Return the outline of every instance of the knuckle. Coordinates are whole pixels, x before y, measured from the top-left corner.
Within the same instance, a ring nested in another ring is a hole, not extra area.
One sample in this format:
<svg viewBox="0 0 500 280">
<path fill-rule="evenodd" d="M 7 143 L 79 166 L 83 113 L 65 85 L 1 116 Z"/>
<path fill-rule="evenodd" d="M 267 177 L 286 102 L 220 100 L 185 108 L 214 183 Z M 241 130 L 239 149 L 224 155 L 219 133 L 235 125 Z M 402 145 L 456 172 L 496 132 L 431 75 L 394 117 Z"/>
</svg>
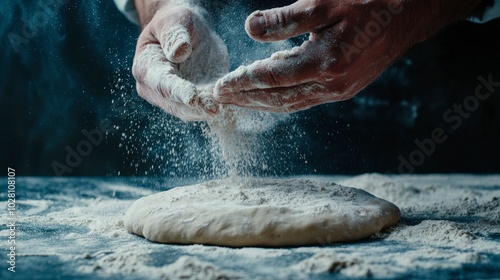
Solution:
<svg viewBox="0 0 500 280">
<path fill-rule="evenodd" d="M 273 13 L 272 18 L 273 22 L 277 29 L 286 29 L 288 25 L 289 21 L 290 16 L 291 18 L 291 13 L 290 9 L 280 8 L 281 9 L 277 9 L 275 13 Z"/>
<path fill-rule="evenodd" d="M 170 11 L 171 14 L 174 14 L 183 19 L 190 20 L 192 17 L 193 12 L 186 6 L 174 6 Z"/>
<path fill-rule="evenodd" d="M 155 86 L 154 91 L 157 95 L 162 97 L 165 98 L 169 95 L 166 91 L 162 84 L 160 83 Z"/>
<path fill-rule="evenodd" d="M 145 68 L 138 66 L 141 64 L 137 62 L 138 59 L 135 59 L 132 68 L 132 74 L 136 81 L 140 83 L 143 83 L 146 75 L 146 69 L 143 69 Z"/>
<path fill-rule="evenodd" d="M 304 9 L 304 13 L 308 13 L 310 18 L 314 19 L 319 16 L 322 16 L 324 20 L 326 14 L 327 8 L 325 5 L 324 0 L 309 0 L 307 7 Z M 332 1 L 327 1 L 330 2 Z"/>
<path fill-rule="evenodd" d="M 196 16 L 195 11 L 185 6 L 176 6 L 171 9 L 167 15 L 159 19 L 159 20 L 163 22 L 162 26 L 165 26 L 163 31 L 167 31 L 172 25 L 179 24 L 189 29 L 193 27 Z"/>
<path fill-rule="evenodd" d="M 332 7 L 332 3 L 331 1 L 319 0 L 310 0 L 312 1 L 310 11 L 311 9 L 311 18 L 315 19 L 319 17 L 324 20 L 327 19 L 329 20 L 329 17 L 331 13 Z"/>
<path fill-rule="evenodd" d="M 286 32 L 289 21 L 289 17 L 291 17 L 291 11 L 286 8 L 277 8 L 267 12 L 262 13 L 264 21 L 265 21 L 263 27 L 266 31 L 265 34 L 259 36 L 267 37 L 271 35 L 274 36 L 278 35 L 285 36 L 284 32 Z"/>
</svg>

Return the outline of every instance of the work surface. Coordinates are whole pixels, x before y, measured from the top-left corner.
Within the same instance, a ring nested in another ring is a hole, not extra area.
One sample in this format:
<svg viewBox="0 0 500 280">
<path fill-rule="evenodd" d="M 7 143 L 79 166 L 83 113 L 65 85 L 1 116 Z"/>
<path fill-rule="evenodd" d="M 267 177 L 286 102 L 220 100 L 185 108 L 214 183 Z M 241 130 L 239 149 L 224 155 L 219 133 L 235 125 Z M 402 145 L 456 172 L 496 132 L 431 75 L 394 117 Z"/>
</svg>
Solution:
<svg viewBox="0 0 500 280">
<path fill-rule="evenodd" d="M 169 179 L 139 178 L 17 178 L 16 187 L 17 218 L 16 223 L 16 273 L 8 271 L 8 238 L 10 231 L 5 227 L 7 222 L 7 190 L 2 188 L 0 207 L 2 220 L 0 266 L 0 279 L 175 279 L 181 278 L 214 279 L 238 278 L 243 279 L 296 279 L 393 278 L 500 278 L 500 176 L 443 175 L 387 176 L 368 174 L 355 177 L 335 176 L 306 178 L 317 180 L 331 180 L 348 186 L 361 188 L 396 204 L 402 211 L 402 221 L 394 227 L 361 242 L 327 245 L 327 240 L 318 240 L 318 246 L 286 248 L 231 248 L 197 245 L 187 246 L 156 244 L 130 234 L 124 228 L 122 218 L 129 206 L 138 198 L 181 185 L 191 184 L 196 181 L 177 181 Z"/>
</svg>

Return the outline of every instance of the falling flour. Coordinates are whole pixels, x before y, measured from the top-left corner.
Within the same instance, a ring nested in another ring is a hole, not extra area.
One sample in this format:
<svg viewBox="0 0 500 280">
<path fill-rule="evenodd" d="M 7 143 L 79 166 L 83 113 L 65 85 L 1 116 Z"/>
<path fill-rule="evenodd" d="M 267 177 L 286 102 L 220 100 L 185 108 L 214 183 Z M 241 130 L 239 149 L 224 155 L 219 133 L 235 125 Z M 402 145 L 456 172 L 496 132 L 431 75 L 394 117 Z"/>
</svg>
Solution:
<svg viewBox="0 0 500 280">
<path fill-rule="evenodd" d="M 174 189 L 138 200 L 130 208 L 124 218 L 125 227 L 131 232 L 156 242 L 187 244 L 208 244 L 239 247 L 252 246 L 297 246 L 358 240 L 365 238 L 397 223 L 400 217 L 400 211 L 396 206 L 363 191 L 330 183 L 302 180 L 271 180 L 239 178 L 255 176 L 252 171 L 256 165 L 265 164 L 259 156 L 267 147 L 266 140 L 255 136 L 263 129 L 273 125 L 271 114 L 251 111 L 246 109 L 216 104 L 212 99 L 214 81 L 228 72 L 227 51 L 220 38 L 211 31 L 202 33 L 199 44 L 193 44 L 190 57 L 178 65 L 178 74 L 182 83 L 189 81 L 196 85 L 196 94 L 190 93 L 180 98 L 186 105 L 199 106 L 218 113 L 208 117 L 205 132 L 211 143 L 216 175 L 227 179 Z M 295 56 L 285 51 L 273 55 L 270 59 L 285 60 Z M 175 42 L 182 32 L 177 27 L 171 29 L 167 37 Z M 252 64 L 245 68 L 256 67 Z"/>
<path fill-rule="evenodd" d="M 265 169 L 265 164 L 261 157 L 265 144 L 259 134 L 270 129 L 289 117 L 285 115 L 279 115 L 249 110 L 232 106 L 224 106 L 216 103 L 213 99 L 213 92 L 216 81 L 229 72 L 229 55 L 225 44 L 215 32 L 209 28 L 203 17 L 203 10 L 187 4 L 182 5 L 191 10 L 195 16 L 195 25 L 199 30 L 196 34 L 189 57 L 181 63 L 175 64 L 177 68 L 172 70 L 174 74 L 183 79 L 173 79 L 170 86 L 175 93 L 174 98 L 181 100 L 184 104 L 195 107 L 194 112 L 203 112 L 210 111 L 218 113 L 214 115 L 206 115 L 202 117 L 206 122 L 204 129 L 205 135 L 210 143 L 210 152 L 213 159 L 212 163 L 214 172 L 211 177 L 244 176 L 251 175 L 251 169 Z M 177 45 L 179 40 L 190 41 L 184 34 L 183 27 L 175 26 L 168 30 L 164 36 L 167 40 L 168 46 Z M 151 85 L 159 82 L 157 80 L 163 76 L 153 72 L 155 81 L 150 81 Z M 199 116 L 184 116 L 185 120 L 199 119 Z M 186 84 L 190 84 L 196 88 L 194 93 Z M 156 52 L 153 48 L 144 52 Z M 177 88 L 186 90 L 176 93 Z"/>
</svg>

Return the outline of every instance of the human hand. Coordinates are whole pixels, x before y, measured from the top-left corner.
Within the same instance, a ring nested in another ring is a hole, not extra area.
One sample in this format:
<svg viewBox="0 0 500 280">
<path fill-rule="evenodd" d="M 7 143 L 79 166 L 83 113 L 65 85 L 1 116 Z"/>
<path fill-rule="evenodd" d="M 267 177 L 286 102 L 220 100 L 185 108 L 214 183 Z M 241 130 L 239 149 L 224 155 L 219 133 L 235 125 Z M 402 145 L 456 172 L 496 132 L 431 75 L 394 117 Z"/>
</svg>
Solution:
<svg viewBox="0 0 500 280">
<path fill-rule="evenodd" d="M 351 0 L 341 1 L 319 0 L 300 0 L 286 7 L 253 12 L 247 19 L 245 25 L 248 35 L 254 39 L 262 42 L 283 40 L 305 33 L 310 33 L 309 40 L 304 42 L 300 47 L 274 54 L 271 58 L 255 62 L 248 66 L 242 66 L 219 80 L 215 89 L 215 100 L 223 104 L 231 104 L 265 111 L 280 112 L 292 112 L 302 110 L 324 103 L 345 100 L 351 98 L 377 78 L 392 62 L 403 54 L 412 46 L 427 39 L 447 24 L 464 17 L 471 13 L 481 0 Z"/>
<path fill-rule="evenodd" d="M 132 71 L 137 83 L 137 90 L 140 96 L 152 104 L 164 109 L 165 111 L 186 121 L 203 120 L 218 112 L 218 105 L 212 98 L 212 88 L 216 80 L 228 72 L 229 68 L 229 60 L 226 46 L 217 34 L 211 30 L 202 15 L 203 11 L 195 7 L 171 3 L 174 1 L 153 1 L 155 6 L 144 4 L 145 0 L 139 4 L 135 1 L 144 27 L 138 39 Z M 154 15 L 148 16 L 148 11 L 154 11 Z M 144 11 L 142 17 L 140 11 Z"/>
</svg>

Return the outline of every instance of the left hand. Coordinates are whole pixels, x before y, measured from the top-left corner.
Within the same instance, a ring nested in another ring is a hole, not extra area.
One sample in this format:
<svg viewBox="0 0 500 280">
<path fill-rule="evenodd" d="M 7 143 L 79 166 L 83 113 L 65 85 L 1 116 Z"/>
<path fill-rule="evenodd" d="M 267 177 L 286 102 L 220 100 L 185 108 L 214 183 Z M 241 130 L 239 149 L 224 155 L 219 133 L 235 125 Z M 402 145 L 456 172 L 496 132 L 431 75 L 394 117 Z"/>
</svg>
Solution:
<svg viewBox="0 0 500 280">
<path fill-rule="evenodd" d="M 271 58 L 255 62 L 248 66 L 243 66 L 220 79 L 216 86 L 214 99 L 222 104 L 231 104 L 259 110 L 277 112 L 292 112 L 302 110 L 324 103 L 349 99 L 354 96 L 378 77 L 394 61 L 414 45 L 427 39 L 447 24 L 462 18 L 471 13 L 481 0 L 351 0 L 341 1 L 319 0 L 300 0 L 288 6 L 264 11 L 256 11 L 248 17 L 245 25 L 247 33 L 254 39 L 260 41 L 276 41 L 286 39 L 306 33 L 310 33 L 310 38 L 299 47 L 274 54 Z"/>
<path fill-rule="evenodd" d="M 189 1 L 173 1 L 163 0 L 159 1 L 145 0 L 141 2 L 137 1 L 137 6 L 144 29 L 138 38 L 132 71 L 137 83 L 137 91 L 142 98 L 171 114 L 185 121 L 195 121 L 206 120 L 218 113 L 219 104 L 212 100 L 212 87 L 216 80 L 228 72 L 229 66 L 229 61 L 227 49 L 223 41 L 209 26 L 200 7 L 188 5 Z"/>
</svg>

